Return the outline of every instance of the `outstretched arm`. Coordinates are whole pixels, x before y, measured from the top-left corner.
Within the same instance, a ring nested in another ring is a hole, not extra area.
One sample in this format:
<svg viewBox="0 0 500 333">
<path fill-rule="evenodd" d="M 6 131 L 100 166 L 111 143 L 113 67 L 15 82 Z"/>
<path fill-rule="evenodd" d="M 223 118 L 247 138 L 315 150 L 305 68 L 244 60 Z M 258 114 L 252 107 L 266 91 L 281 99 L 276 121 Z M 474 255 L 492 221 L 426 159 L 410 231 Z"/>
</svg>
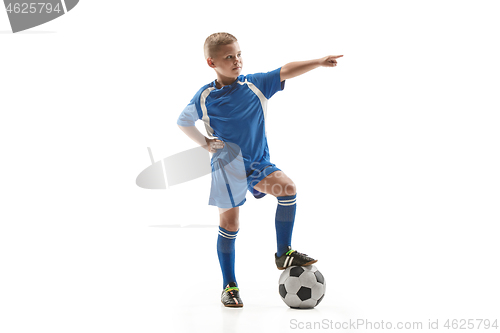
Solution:
<svg viewBox="0 0 500 333">
<path fill-rule="evenodd" d="M 318 67 L 335 67 L 337 63 L 336 59 L 344 56 L 342 55 L 337 55 L 335 56 L 331 55 L 323 58 L 312 60 L 305 61 L 293 62 L 287 64 L 282 67 L 280 73 L 280 77 L 281 81 L 295 77 L 301 75 Z"/>
</svg>

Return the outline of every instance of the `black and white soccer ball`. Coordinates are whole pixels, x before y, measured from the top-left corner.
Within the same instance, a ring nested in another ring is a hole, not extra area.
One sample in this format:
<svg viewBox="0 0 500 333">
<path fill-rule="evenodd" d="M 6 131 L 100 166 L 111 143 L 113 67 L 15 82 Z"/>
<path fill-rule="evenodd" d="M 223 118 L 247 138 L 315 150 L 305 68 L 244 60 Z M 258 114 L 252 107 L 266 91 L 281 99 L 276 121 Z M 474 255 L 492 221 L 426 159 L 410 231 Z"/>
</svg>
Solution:
<svg viewBox="0 0 500 333">
<path fill-rule="evenodd" d="M 279 279 L 279 293 L 283 301 L 292 308 L 312 308 L 318 305 L 323 299 L 325 292 L 325 279 L 319 270 L 313 264 L 308 266 L 291 266 L 284 270 Z"/>
</svg>

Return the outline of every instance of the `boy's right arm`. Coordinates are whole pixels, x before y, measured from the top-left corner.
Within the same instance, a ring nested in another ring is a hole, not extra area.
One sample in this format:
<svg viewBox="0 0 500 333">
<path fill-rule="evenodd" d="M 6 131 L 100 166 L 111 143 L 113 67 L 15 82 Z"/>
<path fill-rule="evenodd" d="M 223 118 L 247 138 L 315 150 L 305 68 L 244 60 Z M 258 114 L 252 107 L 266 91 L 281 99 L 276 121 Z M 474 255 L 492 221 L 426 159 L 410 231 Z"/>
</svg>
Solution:
<svg viewBox="0 0 500 333">
<path fill-rule="evenodd" d="M 216 153 L 217 149 L 222 149 L 225 143 L 217 139 L 210 139 L 206 137 L 194 126 L 182 126 L 178 125 L 181 130 L 189 137 L 194 141 L 205 149 L 212 153 Z"/>
<path fill-rule="evenodd" d="M 195 105 L 192 100 L 182 112 L 177 121 L 177 124 L 182 131 L 189 137 L 198 144 L 210 152 L 214 153 L 218 149 L 224 148 L 223 142 L 219 140 L 213 139 L 209 139 L 202 135 L 199 130 L 195 127 L 195 123 L 199 118 L 199 116 Z"/>
</svg>

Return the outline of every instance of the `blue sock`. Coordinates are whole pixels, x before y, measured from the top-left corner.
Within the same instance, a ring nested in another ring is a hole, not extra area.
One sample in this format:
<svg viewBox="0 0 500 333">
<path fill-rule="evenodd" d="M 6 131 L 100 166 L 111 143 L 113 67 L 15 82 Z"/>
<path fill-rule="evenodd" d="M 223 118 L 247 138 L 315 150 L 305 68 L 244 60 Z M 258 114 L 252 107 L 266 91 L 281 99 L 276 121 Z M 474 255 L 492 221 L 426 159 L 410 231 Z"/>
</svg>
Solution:
<svg viewBox="0 0 500 333">
<path fill-rule="evenodd" d="M 235 241 L 238 231 L 229 231 L 219 226 L 219 229 L 217 245 L 217 252 L 222 273 L 223 277 L 223 289 L 231 282 L 236 282 L 235 274 L 234 270 L 235 256 Z"/>
<path fill-rule="evenodd" d="M 287 251 L 287 247 L 291 245 L 291 241 L 294 222 L 296 210 L 296 194 L 291 196 L 287 196 L 277 197 L 278 203 L 276 214 L 275 224 L 277 241 L 277 253 L 278 257 L 282 255 Z"/>
</svg>

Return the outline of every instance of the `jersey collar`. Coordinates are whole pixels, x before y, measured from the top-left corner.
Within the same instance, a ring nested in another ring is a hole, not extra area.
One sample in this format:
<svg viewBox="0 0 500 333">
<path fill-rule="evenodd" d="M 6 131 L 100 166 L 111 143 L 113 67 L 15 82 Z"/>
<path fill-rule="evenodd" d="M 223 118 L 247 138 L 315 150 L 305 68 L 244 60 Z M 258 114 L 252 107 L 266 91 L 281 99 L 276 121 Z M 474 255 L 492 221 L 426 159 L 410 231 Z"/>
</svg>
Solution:
<svg viewBox="0 0 500 333">
<path fill-rule="evenodd" d="M 216 83 L 217 80 L 216 79 L 209 85 L 215 88 L 215 91 L 230 90 L 230 88 L 232 88 L 237 85 L 239 81 L 243 82 L 243 75 L 241 75 L 237 77 L 237 78 L 232 84 L 224 86 L 220 89 L 217 88 Z"/>
</svg>

